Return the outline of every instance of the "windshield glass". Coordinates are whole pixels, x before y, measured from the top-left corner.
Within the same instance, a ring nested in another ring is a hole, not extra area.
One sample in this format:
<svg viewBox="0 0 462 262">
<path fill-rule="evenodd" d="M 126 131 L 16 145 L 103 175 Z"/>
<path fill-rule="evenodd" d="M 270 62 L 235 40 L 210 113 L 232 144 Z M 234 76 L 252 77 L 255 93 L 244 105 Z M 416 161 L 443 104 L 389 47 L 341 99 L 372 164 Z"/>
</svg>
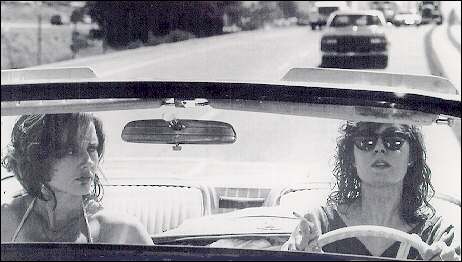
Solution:
<svg viewBox="0 0 462 262">
<path fill-rule="evenodd" d="M 51 1 L 2 1 L 2 111 L 1 115 L 2 251 L 19 253 L 17 243 L 55 243 L 108 244 L 122 250 L 131 245 L 166 247 L 167 254 L 173 246 L 205 247 L 197 252 L 222 248 L 276 250 L 284 254 L 318 254 L 324 259 L 329 254 L 427 259 L 429 245 L 446 244 L 445 259 L 457 259 L 460 254 L 461 145 L 460 140 L 460 85 L 460 2 L 437 4 L 441 17 L 405 22 L 395 18 L 386 26 L 384 18 L 370 2 L 348 1 L 340 7 L 318 7 L 318 1 L 153 1 L 149 2 Z M 420 14 L 425 10 L 420 1 L 396 1 L 398 13 L 406 14 L 413 10 Z M 347 231 L 348 240 L 330 242 L 329 233 Z M 402 239 L 410 241 L 412 249 L 398 251 Z M 330 24 L 318 16 L 335 11 Z M 319 247 L 301 240 L 316 240 Z M 376 226 L 357 229 L 352 226 Z"/>
<path fill-rule="evenodd" d="M 333 19 L 331 26 L 334 27 L 359 26 L 381 25 L 382 25 L 379 18 L 377 16 L 365 15 L 336 15 Z"/>
</svg>

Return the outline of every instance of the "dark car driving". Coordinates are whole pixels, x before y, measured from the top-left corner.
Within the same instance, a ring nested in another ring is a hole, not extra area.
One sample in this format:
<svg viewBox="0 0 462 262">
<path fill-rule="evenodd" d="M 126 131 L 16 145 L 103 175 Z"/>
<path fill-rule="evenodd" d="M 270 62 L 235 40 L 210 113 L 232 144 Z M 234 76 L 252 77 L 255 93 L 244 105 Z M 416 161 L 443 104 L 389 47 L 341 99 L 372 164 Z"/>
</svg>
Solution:
<svg viewBox="0 0 462 262">
<path fill-rule="evenodd" d="M 372 10 L 366 11 L 338 11 L 332 14 L 328 21 L 328 31 L 322 36 L 321 40 L 322 62 L 321 66 L 326 67 L 336 67 L 349 68 L 357 63 L 363 66 L 371 67 L 386 68 L 388 61 L 388 41 L 384 32 L 384 27 L 386 24 L 384 16 L 381 12 Z"/>
<path fill-rule="evenodd" d="M 50 23 L 53 25 L 63 25 L 63 21 L 62 20 L 61 15 L 53 15 L 50 19 Z"/>
</svg>

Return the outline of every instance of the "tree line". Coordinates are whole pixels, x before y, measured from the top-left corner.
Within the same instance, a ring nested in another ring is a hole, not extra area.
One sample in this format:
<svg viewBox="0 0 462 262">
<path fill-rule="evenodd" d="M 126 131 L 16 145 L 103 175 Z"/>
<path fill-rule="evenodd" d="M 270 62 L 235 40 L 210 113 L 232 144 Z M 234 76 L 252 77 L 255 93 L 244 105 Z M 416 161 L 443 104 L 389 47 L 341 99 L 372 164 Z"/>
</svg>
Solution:
<svg viewBox="0 0 462 262">
<path fill-rule="evenodd" d="M 115 47 L 127 46 L 130 42 L 139 41 L 146 43 L 151 35 L 164 36 L 173 31 L 182 31 L 190 33 L 197 37 L 204 37 L 222 34 L 225 15 L 229 24 L 234 24 L 245 30 L 259 29 L 264 23 L 276 18 L 295 16 L 297 9 L 293 1 L 275 1 L 271 2 L 255 1 L 249 5 L 239 1 L 88 1 L 85 7 L 86 11 L 94 21 L 98 23 L 102 35 L 108 45 Z"/>
</svg>

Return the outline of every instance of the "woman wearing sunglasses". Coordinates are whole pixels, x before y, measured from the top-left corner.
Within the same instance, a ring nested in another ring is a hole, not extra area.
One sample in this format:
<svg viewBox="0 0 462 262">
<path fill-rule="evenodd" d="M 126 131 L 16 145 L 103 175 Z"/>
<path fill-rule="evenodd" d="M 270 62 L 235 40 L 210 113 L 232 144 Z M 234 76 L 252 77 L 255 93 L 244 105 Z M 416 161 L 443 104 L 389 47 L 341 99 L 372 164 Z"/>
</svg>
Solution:
<svg viewBox="0 0 462 262">
<path fill-rule="evenodd" d="M 426 163 L 426 155 L 422 135 L 417 127 L 405 125 L 362 122 L 348 122 L 342 128 L 342 136 L 338 139 L 334 171 L 336 182 L 335 190 L 328 196 L 327 205 L 311 211 L 306 214 L 287 242 L 283 245 L 282 250 L 301 250 L 315 252 L 327 252 L 388 257 L 396 257 L 400 243 L 385 238 L 367 237 L 350 238 L 334 242 L 325 246 L 322 251 L 317 244 L 317 240 L 320 235 L 343 227 L 363 225 L 373 225 L 389 227 L 412 234 L 416 234 L 431 247 L 422 257 L 427 260 L 460 260 L 460 243 L 454 240 L 455 230 L 452 225 L 448 225 L 429 203 L 434 191 L 431 182 L 431 172 Z M 411 248 L 408 259 L 422 259 L 417 250 Z"/>
</svg>

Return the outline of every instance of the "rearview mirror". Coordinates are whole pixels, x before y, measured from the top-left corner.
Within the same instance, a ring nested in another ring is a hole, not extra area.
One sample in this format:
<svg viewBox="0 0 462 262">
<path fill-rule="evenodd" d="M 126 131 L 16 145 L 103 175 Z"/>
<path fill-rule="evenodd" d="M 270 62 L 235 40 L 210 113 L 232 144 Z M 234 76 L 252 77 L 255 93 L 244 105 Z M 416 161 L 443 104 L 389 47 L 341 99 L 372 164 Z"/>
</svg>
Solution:
<svg viewBox="0 0 462 262">
<path fill-rule="evenodd" d="M 234 143 L 236 140 L 236 134 L 233 127 L 227 123 L 215 121 L 180 119 L 175 119 L 171 121 L 167 121 L 162 119 L 152 119 L 150 120 L 140 120 L 129 122 L 124 128 L 122 132 L 122 139 L 127 142 L 136 143 L 167 144 L 223 144 Z"/>
</svg>

